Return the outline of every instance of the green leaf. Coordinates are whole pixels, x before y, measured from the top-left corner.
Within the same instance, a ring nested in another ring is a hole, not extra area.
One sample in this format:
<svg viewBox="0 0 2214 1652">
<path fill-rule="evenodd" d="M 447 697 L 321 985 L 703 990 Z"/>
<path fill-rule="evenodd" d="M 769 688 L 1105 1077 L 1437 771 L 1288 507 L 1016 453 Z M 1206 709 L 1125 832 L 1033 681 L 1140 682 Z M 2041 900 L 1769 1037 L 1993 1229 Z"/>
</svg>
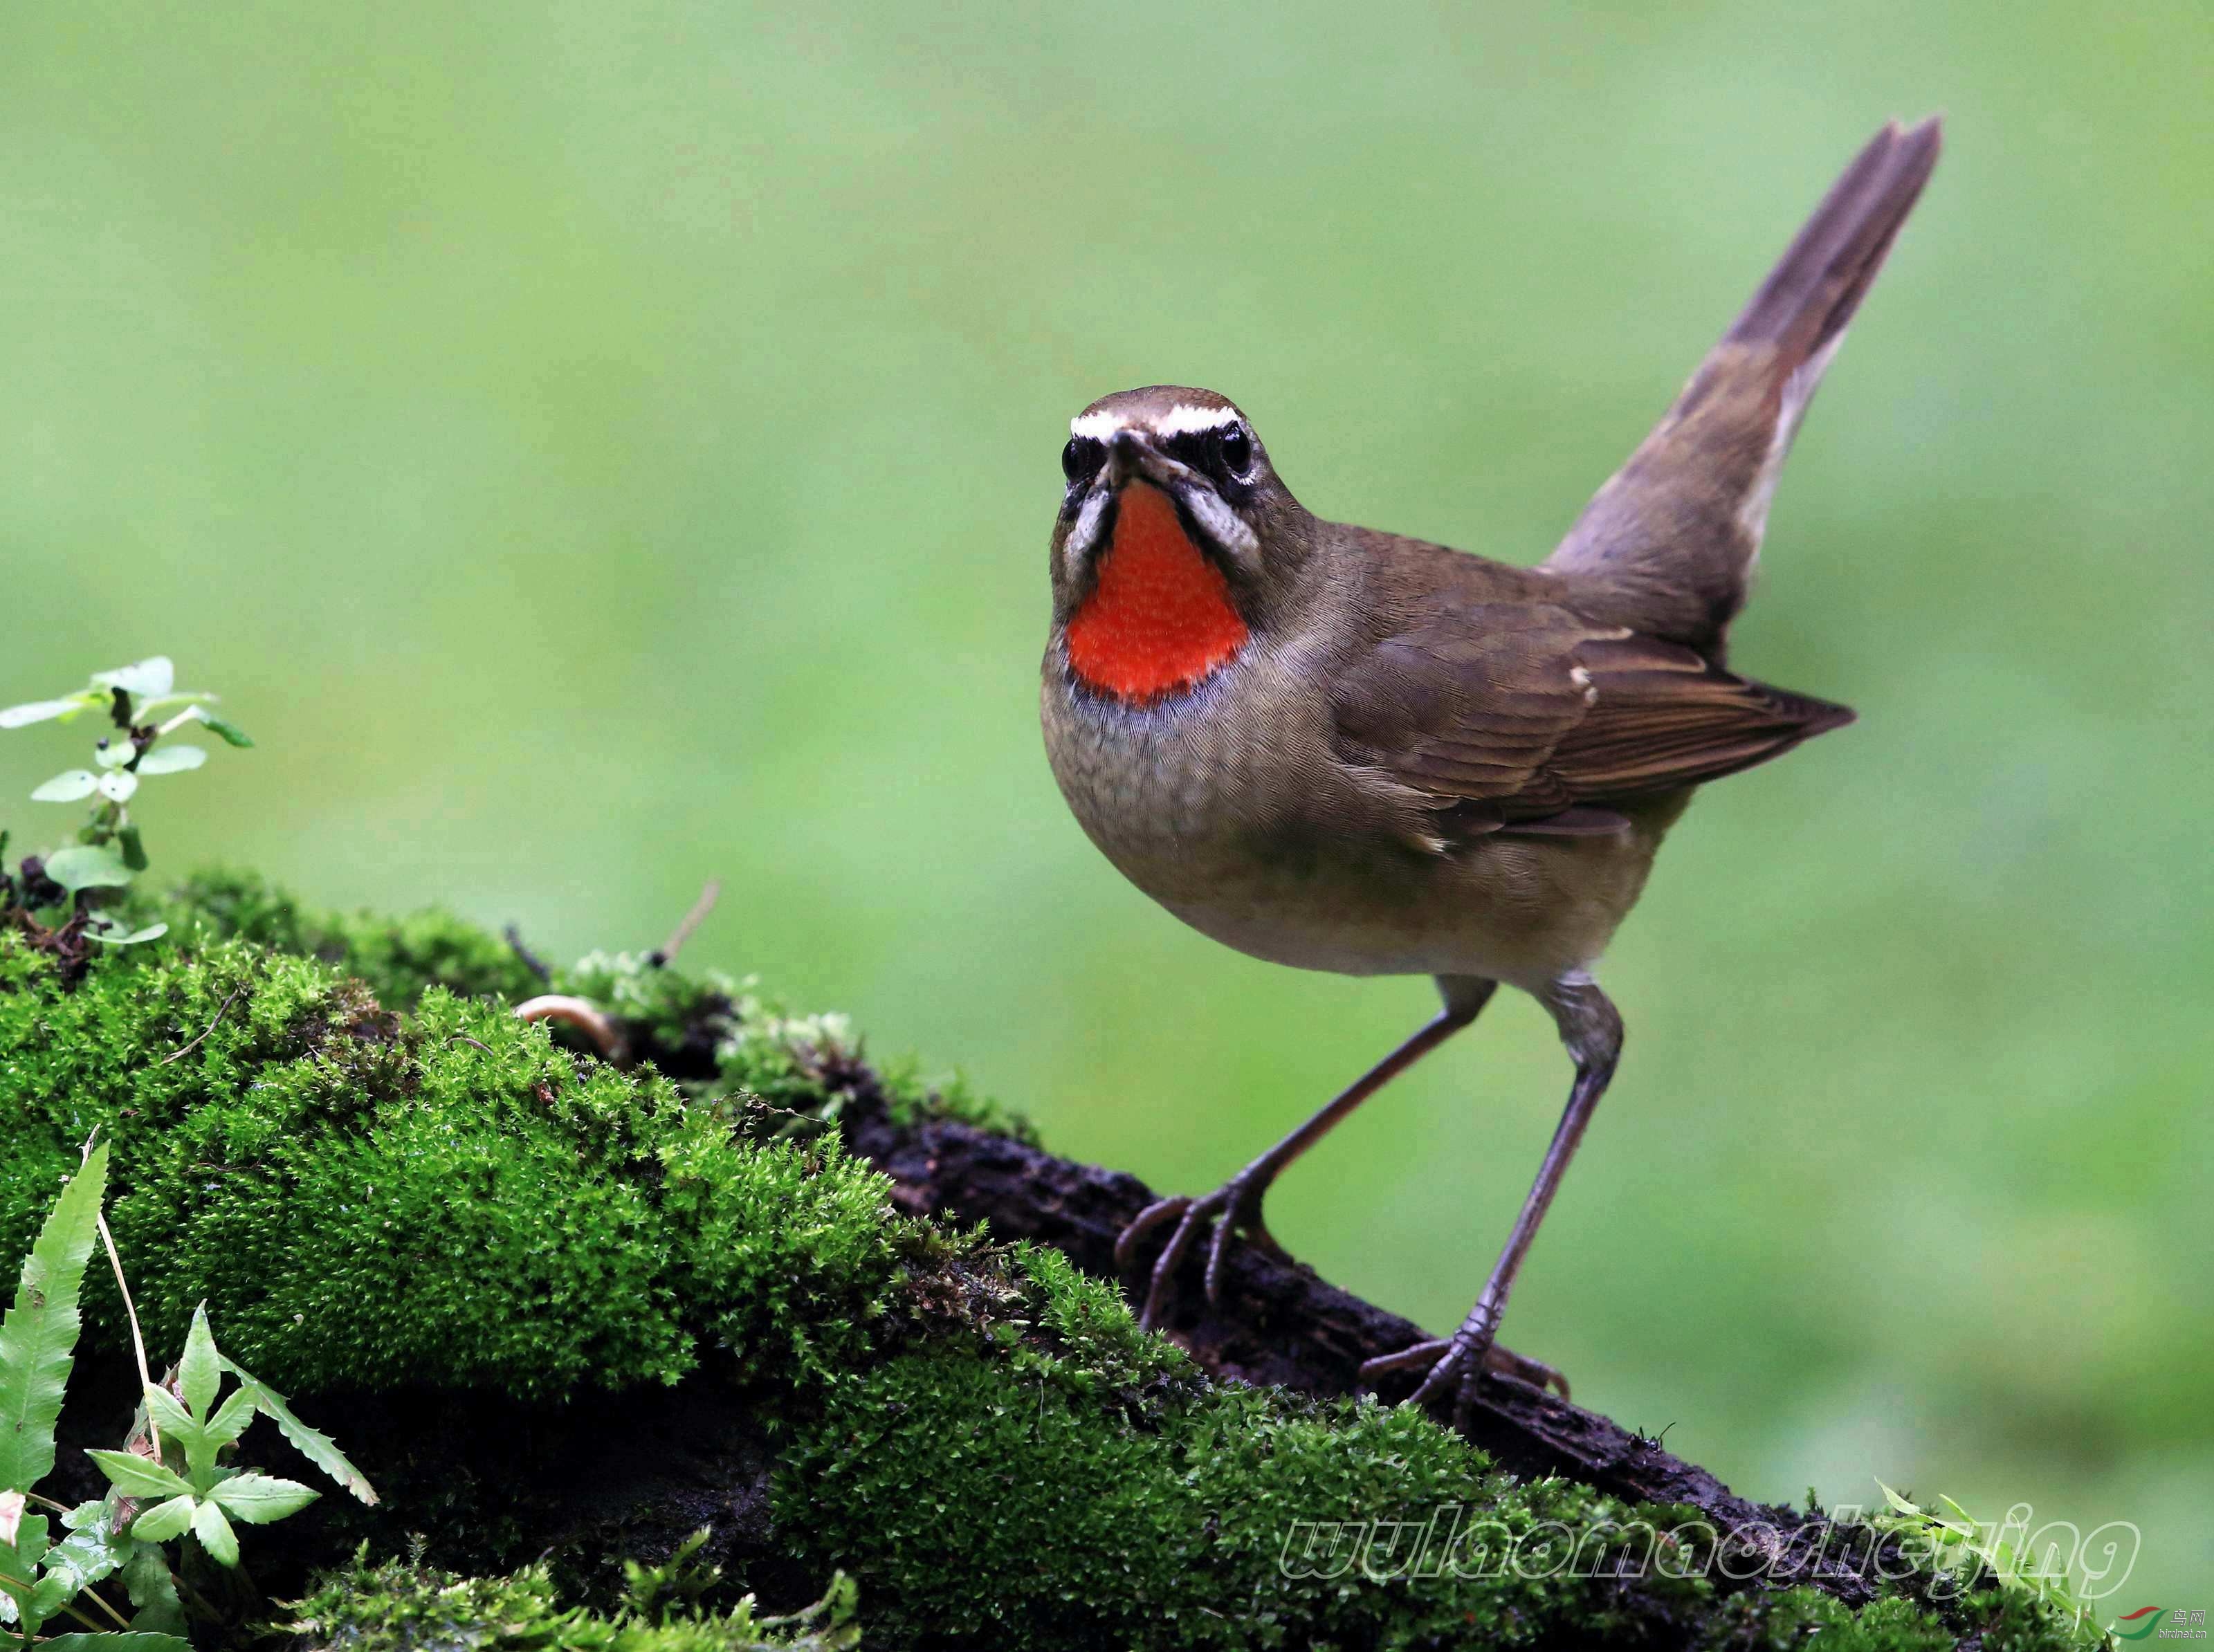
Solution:
<svg viewBox="0 0 2214 1652">
<path fill-rule="evenodd" d="M 128 763 L 138 755 L 136 744 L 126 738 L 102 739 L 95 747 L 95 763 L 102 769 L 115 768 Z"/>
<path fill-rule="evenodd" d="M 95 674 L 91 680 L 96 685 L 109 688 L 120 688 L 134 696 L 157 697 L 171 694 L 174 684 L 174 665 L 169 658 L 156 656 L 112 670 Z"/>
<path fill-rule="evenodd" d="M 204 1301 L 196 1307 L 177 1372 L 178 1385 L 185 1404 L 196 1418 L 208 1418 L 221 1383 L 221 1362 L 208 1322 Z"/>
<path fill-rule="evenodd" d="M 20 1576 L 27 1576 L 36 1568 L 47 1551 L 50 1521 L 43 1514 L 25 1514 L 19 1521 L 17 1535 L 10 1551 L 18 1568 L 6 1568 Z"/>
<path fill-rule="evenodd" d="M 41 1652 L 53 1648 L 58 1652 L 193 1652 L 190 1642 L 179 1634 L 135 1629 L 126 1631 L 74 1632 L 49 1637 L 41 1643 Z"/>
<path fill-rule="evenodd" d="M 36 787 L 30 794 L 32 800 L 64 803 L 77 801 L 90 796 L 99 786 L 100 777 L 89 770 L 77 769 L 62 773 Z"/>
<path fill-rule="evenodd" d="M 130 1536 L 141 1542 L 158 1543 L 176 1538 L 193 1525 L 199 1502 L 188 1491 L 164 1500 L 140 1513 L 131 1526 Z"/>
<path fill-rule="evenodd" d="M 113 802 L 125 803 L 134 794 L 139 785 L 138 775 L 128 770 L 112 769 L 98 776 L 96 785 L 101 793 Z"/>
<path fill-rule="evenodd" d="M 72 893 L 87 888 L 122 886 L 130 883 L 131 873 L 120 857 L 109 845 L 76 845 L 58 851 L 46 860 L 46 875 Z"/>
<path fill-rule="evenodd" d="M 208 754 L 205 749 L 196 745 L 164 743 L 145 754 L 136 771 L 141 777 L 197 769 L 206 762 Z"/>
<path fill-rule="evenodd" d="M 41 1621 L 52 1618 L 73 1596 L 67 1576 L 44 1571 L 31 1594 L 27 1616 Z"/>
<path fill-rule="evenodd" d="M 156 1428 L 165 1434 L 177 1433 L 180 1436 L 199 1429 L 199 1423 L 172 1392 L 160 1385 L 148 1385 L 144 1391 L 144 1404 Z"/>
<path fill-rule="evenodd" d="M 1891 1508 L 1900 1514 L 1923 1518 L 1925 1512 L 1879 1479 L 1875 1481 Z"/>
<path fill-rule="evenodd" d="M 86 1453 L 100 1467 L 109 1481 L 124 1495 L 140 1499 L 160 1499 L 192 1492 L 191 1484 L 164 1465 L 129 1451 L 109 1449 L 90 1449 Z"/>
<path fill-rule="evenodd" d="M 162 1439 L 165 1453 L 172 1444 L 185 1454 L 191 1490 L 204 1494 L 213 1470 L 213 1451 L 204 1440 L 204 1430 L 180 1401 L 165 1388 L 155 1384 L 144 1389 L 144 1406 L 152 1425 Z"/>
<path fill-rule="evenodd" d="M 205 1436 L 218 1447 L 234 1442 L 244 1431 L 257 1413 L 253 1395 L 243 1389 L 236 1389 L 230 1394 L 204 1427 Z"/>
<path fill-rule="evenodd" d="M 276 1423 L 286 1439 L 318 1467 L 365 1505 L 375 1505 L 379 1499 L 368 1481 L 343 1454 L 328 1436 L 304 1423 L 291 1412 L 284 1398 L 266 1386 L 227 1355 L 220 1355 L 224 1368 L 239 1380 L 242 1392 L 251 1393 L 257 1409 Z"/>
<path fill-rule="evenodd" d="M 192 1522 L 193 1532 L 212 1558 L 225 1567 L 235 1567 L 238 1561 L 238 1550 L 235 1534 L 221 1508 L 212 1501 L 202 1501 L 196 1506 Z"/>
<path fill-rule="evenodd" d="M 119 1570 L 128 1556 L 130 1543 L 113 1530 L 113 1505 L 98 1501 L 78 1505 L 64 1519 L 71 1533 L 51 1549 L 44 1560 L 47 1576 L 64 1578 L 69 1599 Z"/>
<path fill-rule="evenodd" d="M 168 926 L 164 922 L 157 922 L 125 933 L 113 934 L 95 929 L 86 931 L 89 939 L 113 946 L 133 945 L 158 939 L 168 933 Z"/>
<path fill-rule="evenodd" d="M 107 1163 L 107 1147 L 103 1142 L 62 1190 L 23 1263 L 15 1297 L 0 1325 L 0 1489 L 28 1491 L 54 1467 L 54 1435 L 81 1322 L 77 1299 L 94 1245 Z"/>
<path fill-rule="evenodd" d="M 1975 1519 L 1954 1500 L 1949 1496 L 1941 1493 L 1936 1501 L 1942 1505 L 1954 1521 L 1964 1527 L 1972 1533 L 1980 1529 Z"/>
<path fill-rule="evenodd" d="M 134 824 L 121 828 L 116 836 L 125 867 L 135 872 L 146 870 L 149 863 L 144 847 L 139 828 Z"/>
<path fill-rule="evenodd" d="M 156 1543 L 133 1540 L 120 1575 L 131 1604 L 138 1610 L 131 1623 L 133 1630 L 161 1631 L 181 1636 L 186 1627 L 182 1609 L 163 1550 Z"/>
<path fill-rule="evenodd" d="M 211 731 L 233 747 L 249 748 L 254 744 L 254 740 L 235 724 L 225 719 L 202 712 L 200 719 Z"/>
<path fill-rule="evenodd" d="M 171 708 L 189 706 L 201 706 L 214 701 L 218 696 L 205 692 L 173 692 L 144 701 L 138 708 L 138 715 L 141 721 L 150 722 L 157 719 L 160 713 Z"/>
<path fill-rule="evenodd" d="M 248 1472 L 224 1479 L 213 1487 L 208 1496 L 234 1518 L 250 1524 L 271 1523 L 297 1512 L 321 1496 L 315 1490 L 297 1481 Z"/>
<path fill-rule="evenodd" d="M 81 690 L 77 694 L 60 699 L 21 704 L 0 710 L 0 729 L 15 728 L 48 720 L 65 720 L 101 703 L 105 696 Z"/>
</svg>

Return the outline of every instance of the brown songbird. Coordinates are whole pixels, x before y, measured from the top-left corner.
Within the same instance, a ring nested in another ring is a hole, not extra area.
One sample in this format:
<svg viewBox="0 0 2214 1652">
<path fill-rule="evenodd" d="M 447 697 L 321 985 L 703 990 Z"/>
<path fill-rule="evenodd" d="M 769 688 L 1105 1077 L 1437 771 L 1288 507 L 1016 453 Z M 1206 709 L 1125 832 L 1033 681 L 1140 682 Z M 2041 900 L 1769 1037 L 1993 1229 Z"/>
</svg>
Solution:
<svg viewBox="0 0 2214 1652">
<path fill-rule="evenodd" d="M 1214 1298 L 1232 1234 L 1273 1247 L 1262 1219 L 1263 1196 L 1277 1174 L 1386 1081 L 1474 1019 L 1501 981 L 1532 994 L 1551 1013 L 1575 1070 L 1566 1108 L 1530 1191 L 1475 1304 L 1455 1334 L 1372 1362 L 1363 1378 L 1428 1365 L 1416 1399 L 1464 1412 L 1484 1368 L 1555 1374 L 1494 1346 L 1514 1278 L 1618 1061 L 1623 1023 L 1591 972 L 1696 786 L 1771 759 L 1853 718 L 1848 708 L 1734 675 L 1724 664 L 1726 630 L 1743 603 L 1777 478 L 1814 390 L 1939 156 L 1936 119 L 1908 130 L 1887 125 L 1850 164 L 1654 430 L 1597 493 L 1546 562 L 1527 568 L 1313 516 L 1291 495 L 1244 412 L 1210 390 L 1156 386 L 1107 395 L 1074 418 L 1062 457 L 1067 486 L 1050 546 L 1052 623 L 1043 668 L 1042 719 L 1051 768 L 1092 842 L 1137 886 L 1190 925 L 1241 951 L 1291 966 L 1353 975 L 1428 974 L 1442 994 L 1443 1009 L 1352 1086 L 1211 1195 L 1160 1200 L 1130 1224 L 1118 1251 L 1128 1266 L 1150 1233 L 1171 1227 L 1151 1270 L 1142 1318 L 1159 1325 L 1184 1259 L 1211 1223 L 1204 1288 Z"/>
</svg>

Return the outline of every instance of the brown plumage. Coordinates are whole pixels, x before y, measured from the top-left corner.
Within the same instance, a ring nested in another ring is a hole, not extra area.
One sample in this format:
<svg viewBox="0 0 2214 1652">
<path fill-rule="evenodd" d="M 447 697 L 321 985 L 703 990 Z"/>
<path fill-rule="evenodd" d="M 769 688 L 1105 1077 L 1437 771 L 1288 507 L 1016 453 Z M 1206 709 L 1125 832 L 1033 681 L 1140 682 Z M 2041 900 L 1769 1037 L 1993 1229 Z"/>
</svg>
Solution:
<svg viewBox="0 0 2214 1652">
<path fill-rule="evenodd" d="M 1177 1223 L 1153 1270 L 1145 1317 L 1161 1319 L 1183 1257 L 1212 1220 L 1206 1285 L 1213 1294 L 1232 1231 L 1268 1244 L 1260 1197 L 1275 1175 L 1391 1075 L 1472 1019 L 1501 980 L 1533 994 L 1554 1013 L 1578 1071 L 1561 1129 L 1483 1294 L 1454 1337 L 1379 1366 L 1433 1362 L 1419 1397 L 1465 1401 L 1483 1367 L 1543 1373 L 1492 1346 L 1508 1286 L 1617 1057 L 1621 1024 L 1588 970 L 1639 893 L 1660 841 L 1697 786 L 1775 757 L 1853 716 L 1844 707 L 1735 676 L 1725 666 L 1726 629 L 1742 605 L 1777 479 L 1816 386 L 1935 163 L 1940 139 L 1936 122 L 1880 132 L 1849 168 L 1653 432 L 1596 495 L 1547 562 L 1527 569 L 1312 516 L 1286 489 L 1242 412 L 1213 391 L 1159 386 L 1103 398 L 1074 419 L 1063 464 L 1070 481 L 1051 545 L 1054 620 L 1043 671 L 1042 717 L 1055 774 L 1086 833 L 1130 879 L 1193 926 L 1258 958 L 1350 974 L 1425 973 L 1436 977 L 1446 1007 L 1391 1056 L 1214 1195 L 1155 1206 L 1124 1237 L 1128 1254 L 1158 1225 Z"/>
</svg>

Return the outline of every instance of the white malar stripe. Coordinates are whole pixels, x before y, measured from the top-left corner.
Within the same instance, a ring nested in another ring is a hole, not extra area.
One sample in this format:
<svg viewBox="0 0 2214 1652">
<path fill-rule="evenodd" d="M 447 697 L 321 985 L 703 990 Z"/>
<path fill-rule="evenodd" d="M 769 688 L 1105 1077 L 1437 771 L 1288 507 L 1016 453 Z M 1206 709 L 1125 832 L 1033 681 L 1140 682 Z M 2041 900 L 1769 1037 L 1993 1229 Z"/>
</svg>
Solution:
<svg viewBox="0 0 2214 1652">
<path fill-rule="evenodd" d="M 1201 528 L 1226 552 L 1248 565 L 1257 561 L 1259 549 L 1257 538 L 1251 528 L 1208 485 L 1186 488 L 1180 497 Z"/>
<path fill-rule="evenodd" d="M 1108 494 L 1103 490 L 1094 489 L 1086 499 L 1064 544 L 1064 559 L 1072 574 L 1083 566 L 1093 554 Z"/>
</svg>

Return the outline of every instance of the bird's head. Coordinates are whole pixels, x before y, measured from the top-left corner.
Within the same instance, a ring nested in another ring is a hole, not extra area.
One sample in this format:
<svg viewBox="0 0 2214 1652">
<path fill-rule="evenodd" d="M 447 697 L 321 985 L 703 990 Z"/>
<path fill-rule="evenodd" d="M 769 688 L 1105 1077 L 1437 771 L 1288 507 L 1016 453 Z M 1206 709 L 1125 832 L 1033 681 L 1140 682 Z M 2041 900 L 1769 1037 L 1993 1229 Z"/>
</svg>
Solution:
<svg viewBox="0 0 2214 1652">
<path fill-rule="evenodd" d="M 1073 676 L 1090 689 L 1127 701 L 1151 703 L 1188 691 L 1227 664 L 1271 619 L 1304 554 L 1306 514 L 1279 479 L 1257 433 L 1238 407 L 1212 390 L 1159 386 L 1121 392 L 1094 402 L 1073 419 L 1061 461 L 1067 486 L 1050 546 L 1055 642 Z"/>
</svg>

